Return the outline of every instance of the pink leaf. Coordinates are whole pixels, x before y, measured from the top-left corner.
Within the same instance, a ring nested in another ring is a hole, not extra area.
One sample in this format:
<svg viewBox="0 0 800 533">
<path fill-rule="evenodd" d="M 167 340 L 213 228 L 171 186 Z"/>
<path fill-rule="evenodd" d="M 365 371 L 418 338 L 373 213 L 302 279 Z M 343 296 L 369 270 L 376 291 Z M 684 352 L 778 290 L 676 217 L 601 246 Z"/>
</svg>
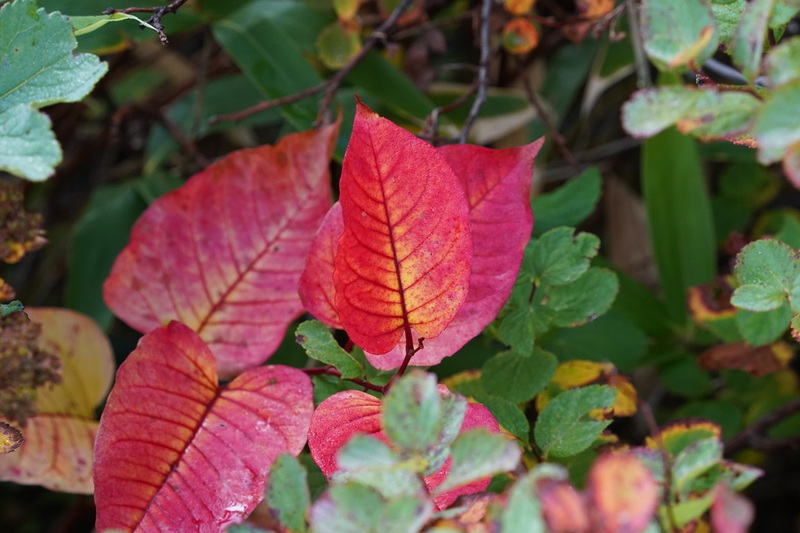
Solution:
<svg viewBox="0 0 800 533">
<path fill-rule="evenodd" d="M 356 434 L 373 435 L 385 443 L 391 444 L 381 428 L 381 400 L 363 392 L 357 391 L 344 391 L 329 397 L 319 405 L 313 415 L 308 437 L 308 442 L 312 457 L 325 475 L 329 477 L 338 469 L 337 452 Z M 494 432 L 500 432 L 499 424 L 483 405 L 469 402 L 460 432 L 482 427 Z M 491 479 L 484 479 L 438 495 L 433 499 L 438 508 L 443 509 L 449 506 L 461 495 L 483 492 L 488 485 Z M 452 461 L 449 457 L 443 467 L 438 471 L 423 479 L 430 492 L 439 486 L 447 476 Z M 441 394 L 451 394 L 446 388 L 440 385 L 438 389 Z"/>
<path fill-rule="evenodd" d="M 104 287 L 105 301 L 115 314 L 141 333 L 149 331 L 175 318 L 196 331 L 210 345 L 225 378 L 265 361 L 279 345 L 288 324 L 303 311 L 297 293 L 297 285 L 313 236 L 330 204 L 328 163 L 338 129 L 337 124 L 320 129 L 286 136 L 278 144 L 233 152 L 190 179 L 184 186 L 154 202 L 135 225 L 129 243 L 117 259 Z"/>
<path fill-rule="evenodd" d="M 338 241 L 344 229 L 341 204 L 337 201 L 328 211 L 312 243 L 306 264 L 299 282 L 299 295 L 305 309 L 323 323 L 332 328 L 343 329 L 342 325 L 335 307 L 335 293 L 333 282 L 334 261 L 338 247 Z"/>
<path fill-rule="evenodd" d="M 145 335 L 121 367 L 101 420 L 95 447 L 95 500 L 97 508 L 97 529 L 181 531 L 215 531 L 246 516 L 261 500 L 269 467 L 279 454 L 287 452 L 297 455 L 304 446 L 313 408 L 312 389 L 309 378 L 299 370 L 281 366 L 261 367 L 246 371 L 225 387 L 218 386 L 214 359 L 209 349 L 191 329 L 176 321 Z"/>
</svg>

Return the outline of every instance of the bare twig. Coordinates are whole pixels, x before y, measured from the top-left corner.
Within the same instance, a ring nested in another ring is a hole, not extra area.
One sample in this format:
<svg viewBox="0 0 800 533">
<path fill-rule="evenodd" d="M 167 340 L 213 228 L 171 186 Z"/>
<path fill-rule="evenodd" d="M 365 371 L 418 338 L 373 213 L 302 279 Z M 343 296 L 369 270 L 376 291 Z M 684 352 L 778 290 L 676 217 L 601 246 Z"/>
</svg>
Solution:
<svg viewBox="0 0 800 533">
<path fill-rule="evenodd" d="M 401 15 L 408 8 L 412 0 L 403 0 L 383 23 L 367 38 L 358 54 L 349 60 L 346 65 L 330 78 L 317 85 L 303 90 L 297 93 L 273 100 L 266 101 L 238 112 L 212 117 L 208 122 L 215 123 L 226 121 L 238 121 L 265 110 L 286 105 L 323 93 L 325 93 L 320 103 L 317 123 L 329 120 L 329 107 L 337 90 L 345 78 L 372 49 L 380 42 L 384 42 L 388 31 L 394 26 Z"/>
<path fill-rule="evenodd" d="M 168 43 L 168 39 L 163 30 L 164 26 L 161 24 L 161 20 L 165 15 L 176 12 L 188 0 L 175 0 L 165 6 L 144 8 L 142 7 L 132 7 L 121 9 L 109 8 L 103 11 L 103 14 L 110 15 L 117 13 L 129 14 L 136 13 L 152 13 L 152 15 L 146 22 L 151 25 L 157 30 L 161 43 L 165 45 Z"/>
<path fill-rule="evenodd" d="M 329 117 L 329 107 L 334 97 L 336 91 L 339 87 L 344 79 L 373 48 L 380 42 L 385 42 L 387 33 L 396 23 L 402 14 L 410 5 L 413 0 L 402 0 L 392 12 L 388 18 L 375 30 L 367 38 L 358 54 L 351 59 L 348 63 L 326 82 L 325 92 L 319 107 L 319 111 L 317 121 L 327 121 Z"/>
<path fill-rule="evenodd" d="M 769 428 L 800 411 L 800 398 L 797 398 L 760 417 L 754 423 L 732 438 L 725 445 L 725 453 L 729 455 L 747 448 L 763 451 L 775 451 L 780 449 L 795 448 L 800 447 L 800 439 L 793 437 L 786 439 L 767 438 L 764 434 Z"/>
<path fill-rule="evenodd" d="M 424 131 L 418 137 L 427 140 L 435 144 L 438 140 L 439 115 L 450 112 L 465 104 L 476 92 L 478 88 L 477 83 L 473 83 L 466 92 L 448 104 L 441 106 L 435 108 L 426 119 L 426 123 Z"/>
<path fill-rule="evenodd" d="M 561 155 L 573 171 L 577 171 L 580 165 L 578 161 L 567 146 L 565 140 L 551 119 L 538 97 L 527 75 L 523 74 L 523 81 L 528 99 L 536 110 L 538 115 L 548 132 Z"/>
<path fill-rule="evenodd" d="M 637 75 L 637 85 L 640 89 L 652 87 L 652 80 L 650 74 L 650 69 L 648 61 L 645 55 L 644 48 L 639 23 L 639 14 L 638 7 L 635 0 L 626 0 L 626 7 L 629 19 L 629 28 L 634 54 L 635 63 Z"/>
<path fill-rule="evenodd" d="M 489 61 L 491 53 L 490 46 L 490 17 L 492 5 L 492 0 L 482 0 L 480 15 L 480 57 L 478 69 L 476 98 L 473 103 L 459 137 L 459 142 L 463 144 L 467 142 L 468 135 L 487 97 Z"/>
<path fill-rule="evenodd" d="M 368 390 L 379 392 L 384 392 L 384 387 L 356 378 L 342 378 L 341 373 L 335 367 L 329 366 L 323 366 L 325 367 L 307 368 L 301 369 L 306 375 L 330 375 L 356 384 Z"/>
</svg>

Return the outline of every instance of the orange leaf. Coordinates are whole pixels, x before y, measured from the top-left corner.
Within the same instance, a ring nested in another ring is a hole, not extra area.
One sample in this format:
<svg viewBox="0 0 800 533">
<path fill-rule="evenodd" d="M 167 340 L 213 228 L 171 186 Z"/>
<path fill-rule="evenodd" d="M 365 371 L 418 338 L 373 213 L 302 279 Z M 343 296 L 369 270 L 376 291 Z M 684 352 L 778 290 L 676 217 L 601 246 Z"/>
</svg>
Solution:
<svg viewBox="0 0 800 533">
<path fill-rule="evenodd" d="M 251 511 L 262 498 L 268 471 L 275 458 L 283 452 L 298 454 L 304 446 L 313 409 L 312 388 L 309 378 L 299 370 L 280 366 L 266 366 L 245 371 L 225 387 L 218 386 L 214 357 L 199 336 L 184 325 L 174 321 L 145 335 L 120 368 L 101 420 L 97 437 L 94 476 L 96 487 L 97 529 L 101 531 L 112 528 L 149 531 L 194 531 L 201 523 L 210 531 L 221 530 L 225 524 L 239 521 Z"/>
<path fill-rule="evenodd" d="M 467 297 L 472 253 L 468 206 L 457 178 L 443 157 L 428 144 L 376 114 L 359 102 L 351 139 L 345 156 L 340 184 L 344 231 L 339 241 L 334 270 L 335 304 L 340 320 L 352 340 L 366 351 L 381 355 L 391 350 L 405 333 L 410 336 L 411 328 L 425 338 L 436 337 L 450 322 Z"/>
<path fill-rule="evenodd" d="M 653 517 L 658 504 L 659 492 L 656 482 L 648 468 L 630 451 L 604 455 L 597 459 L 589 472 L 587 492 L 591 503 L 593 527 L 590 531 L 597 533 L 642 532 Z"/>
<path fill-rule="evenodd" d="M 91 494 L 93 490 L 92 477 L 93 445 L 97 428 L 94 412 L 106 395 L 113 379 L 114 361 L 111 346 L 102 330 L 88 317 L 65 309 L 25 308 L 32 321 L 42 324 L 42 331 L 37 344 L 43 349 L 58 356 L 62 365 L 62 383 L 51 387 L 43 387 L 37 390 L 37 416 L 30 418 L 24 430 L 25 441 L 17 452 L 0 457 L 0 479 L 26 484 L 35 484 L 59 491 Z"/>
<path fill-rule="evenodd" d="M 303 311 L 297 292 L 297 285 L 313 236 L 330 204 L 328 161 L 339 129 L 337 124 L 320 129 L 286 136 L 278 144 L 234 152 L 191 178 L 184 186 L 152 203 L 134 227 L 129 244 L 118 257 L 104 287 L 104 299 L 113 312 L 130 326 L 145 333 L 175 318 L 196 331 L 211 347 L 223 377 L 230 377 L 267 359 L 280 344 L 288 324 Z"/>
</svg>

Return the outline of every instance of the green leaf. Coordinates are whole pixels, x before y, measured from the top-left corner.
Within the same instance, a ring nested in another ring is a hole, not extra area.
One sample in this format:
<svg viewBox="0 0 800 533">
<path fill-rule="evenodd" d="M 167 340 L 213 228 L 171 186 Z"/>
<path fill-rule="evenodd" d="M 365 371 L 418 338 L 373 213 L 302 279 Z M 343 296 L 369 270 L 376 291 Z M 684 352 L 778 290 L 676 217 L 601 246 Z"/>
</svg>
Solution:
<svg viewBox="0 0 800 533">
<path fill-rule="evenodd" d="M 548 531 L 543 515 L 540 501 L 538 497 L 538 483 L 541 478 L 553 478 L 559 480 L 567 480 L 567 474 L 564 468 L 553 464 L 544 463 L 539 465 L 516 481 L 508 493 L 508 503 L 501 516 L 500 522 L 501 526 L 500 533 L 544 533 Z"/>
<path fill-rule="evenodd" d="M 661 365 L 659 369 L 659 377 L 665 388 L 672 393 L 691 398 L 703 397 L 711 391 L 711 379 L 708 372 L 701 369 L 698 364 L 696 355 L 678 350 L 670 355 L 670 361 Z"/>
<path fill-rule="evenodd" d="M 24 310 L 23 304 L 19 300 L 15 300 L 5 304 L 0 303 L 0 318 L 4 318 L 16 312 L 20 312 Z"/>
<path fill-rule="evenodd" d="M 343 379 L 349 379 L 363 377 L 365 373 L 364 366 L 350 354 L 340 347 L 333 337 L 328 327 L 317 321 L 313 320 L 301 323 L 296 330 L 296 340 L 306 351 L 307 355 L 311 358 L 326 364 L 334 366 L 340 372 Z"/>
<path fill-rule="evenodd" d="M 525 305 L 522 307 L 513 309 L 501 319 L 498 329 L 498 333 L 502 341 L 521 354 L 530 354 L 533 348 L 535 333 L 533 318 L 533 311 L 529 305 Z"/>
<path fill-rule="evenodd" d="M 800 39 L 793 38 L 781 43 L 770 51 L 767 60 L 767 73 L 771 87 L 775 88 L 779 86 L 793 81 L 800 80 Z"/>
<path fill-rule="evenodd" d="M 800 108 L 800 80 L 794 80 L 777 88 L 766 102 L 754 128 L 754 134 L 759 144 L 758 153 L 758 160 L 763 164 L 770 164 L 781 159 L 790 146 L 800 141 L 800 130 L 793 114 L 786 110 Z"/>
<path fill-rule="evenodd" d="M 611 422 L 595 420 L 589 417 L 590 410 L 603 409 L 613 406 L 616 396 L 616 389 L 602 384 L 566 390 L 551 400 L 541 412 L 534 428 L 535 441 L 545 457 L 552 455 L 558 457 L 575 455 L 588 448 Z"/>
<path fill-rule="evenodd" d="M 644 0 L 642 6 L 642 33 L 645 51 L 656 66 L 663 71 L 691 65 L 700 65 L 715 52 L 719 39 L 715 25 L 715 21 L 708 2 L 704 0 Z"/>
<path fill-rule="evenodd" d="M 690 482 L 721 462 L 723 457 L 723 443 L 718 439 L 712 438 L 697 441 L 683 449 L 674 459 L 671 467 L 672 481 L 672 490 L 681 495 L 681 499 L 687 496 L 686 489 Z"/>
<path fill-rule="evenodd" d="M 442 416 L 443 412 L 441 399 L 436 389 L 436 378 L 431 375 L 416 370 L 405 375 L 394 384 L 385 398 L 381 415 L 384 432 L 393 444 L 403 452 L 421 455 L 435 446 L 439 439 L 443 425 Z"/>
<path fill-rule="evenodd" d="M 337 461 L 339 469 L 331 478 L 334 483 L 354 482 L 374 488 L 385 498 L 393 498 L 398 496 L 419 494 L 423 489 L 422 482 L 418 474 L 424 470 L 425 464 L 420 458 L 405 460 L 388 446 L 373 436 L 361 435 L 356 435 L 341 449 L 337 457 Z"/>
<path fill-rule="evenodd" d="M 553 287 L 549 286 L 545 287 L 544 305 L 552 312 L 552 323 L 559 327 L 574 327 L 585 323 L 606 313 L 610 307 L 619 289 L 619 284 L 616 276 L 611 270 L 595 267 L 590 267 L 587 272 L 571 284 Z"/>
<path fill-rule="evenodd" d="M 419 496 L 404 496 L 388 500 L 383 499 L 378 492 L 366 486 L 355 484 L 334 485 L 312 508 L 311 515 L 312 532 L 317 533 L 417 533 L 430 518 L 433 512 L 432 502 Z"/>
<path fill-rule="evenodd" d="M 549 334 L 544 342 L 543 347 L 553 353 L 561 360 L 582 359 L 600 362 L 610 361 L 623 373 L 632 372 L 647 351 L 649 343 L 647 335 L 634 323 L 623 314 L 616 310 L 616 305 L 611 311 L 593 321 L 575 328 L 558 329 Z"/>
<path fill-rule="evenodd" d="M 520 460 L 521 452 L 517 445 L 502 434 L 490 432 L 484 428 L 480 428 L 462 433 L 452 444 L 452 462 L 446 478 L 435 490 L 436 495 L 498 473 L 509 471 L 515 468 Z"/>
<path fill-rule="evenodd" d="M 534 235 L 538 237 L 553 228 L 560 226 L 576 226 L 589 216 L 595 209 L 601 195 L 602 178 L 597 167 L 592 166 L 554 191 L 533 198 L 532 207 L 535 214 Z"/>
<path fill-rule="evenodd" d="M 746 245 L 737 256 L 734 272 L 740 285 L 734 292 L 731 302 L 734 306 L 751 311 L 767 311 L 778 308 L 784 303 L 791 292 L 800 273 L 800 259 L 795 251 L 787 245 L 779 241 L 771 239 L 761 239 Z"/>
<path fill-rule="evenodd" d="M 320 59 L 327 68 L 334 69 L 339 69 L 345 66 L 351 59 L 357 55 L 361 48 L 362 44 L 359 32 L 345 29 L 340 23 L 334 22 L 324 28 L 319 34 L 316 41 L 316 46 L 319 52 Z"/>
<path fill-rule="evenodd" d="M 712 12 L 716 20 L 719 37 L 721 44 L 727 45 L 732 37 L 741 19 L 741 16 L 747 4 L 747 0 L 711 0 L 711 6 Z"/>
<path fill-rule="evenodd" d="M 758 74 L 770 15 L 775 0 L 751 0 L 746 7 L 732 40 L 729 50 L 735 64 L 740 67 L 742 74 L 752 82 Z"/>
<path fill-rule="evenodd" d="M 74 35 L 79 36 L 87 34 L 97 30 L 109 23 L 129 20 L 134 21 L 141 27 L 145 27 L 157 33 L 158 29 L 151 25 L 147 22 L 131 14 L 123 13 L 115 13 L 110 15 L 90 16 L 71 16 L 67 18 L 72 26 Z"/>
<path fill-rule="evenodd" d="M 531 259 L 531 276 L 536 282 L 551 285 L 564 285 L 575 281 L 588 270 L 590 259 L 597 255 L 600 244 L 600 240 L 596 236 L 586 233 L 580 233 L 574 236 L 575 228 L 565 227 L 560 227 L 549 231 L 533 242 L 530 253 Z"/>
<path fill-rule="evenodd" d="M 704 175 L 695 142 L 671 128 L 643 142 L 642 185 L 652 242 L 661 285 L 671 319 L 679 324 L 687 323 L 685 296 L 689 287 L 710 282 L 716 274 L 715 239 L 711 208 Z"/>
<path fill-rule="evenodd" d="M 60 147 L 51 129 L 50 119 L 45 115 L 24 104 L 20 104 L 8 109 L 0 111 L 0 171 L 4 170 L 12 174 L 34 181 L 42 181 L 48 178 L 54 171 L 55 166 L 61 161 L 62 155 Z"/>
<path fill-rule="evenodd" d="M 269 507 L 275 514 L 280 523 L 293 533 L 302 533 L 307 531 L 306 518 L 310 502 L 310 497 L 307 479 L 307 472 L 298 459 L 287 452 L 277 457 L 270 469 L 266 490 L 265 498 Z"/>
<path fill-rule="evenodd" d="M 215 38 L 236 63 L 252 83 L 260 90 L 264 97 L 274 99 L 290 95 L 321 83 L 322 79 L 306 58 L 295 34 L 308 31 L 302 28 L 296 29 L 297 25 L 307 25 L 310 31 L 314 31 L 315 26 L 329 22 L 328 18 L 321 18 L 318 11 L 301 3 L 255 1 L 214 24 L 213 31 Z M 298 131 L 307 130 L 316 119 L 319 97 L 312 97 L 280 108 L 285 119 Z"/>
<path fill-rule="evenodd" d="M 501 427 L 507 431 L 527 446 L 529 440 L 530 425 L 527 418 L 519 406 L 505 399 L 485 393 L 478 392 L 471 395 L 475 401 L 485 406 L 493 415 Z"/>
<path fill-rule="evenodd" d="M 781 337 L 788 327 L 792 316 L 792 311 L 787 301 L 782 306 L 771 311 L 763 312 L 753 312 L 742 309 L 738 310 L 736 316 L 736 324 L 738 329 L 745 341 L 754 346 L 766 345 L 775 342 Z"/>
<path fill-rule="evenodd" d="M 535 346 L 531 354 L 522 354 L 516 351 L 507 351 L 499 353 L 486 361 L 482 368 L 481 375 L 481 385 L 488 394 L 503 398 L 515 403 L 523 403 L 529 401 L 545 387 L 554 373 L 558 362 L 554 355 Z"/>
<path fill-rule="evenodd" d="M 669 86 L 638 91 L 623 107 L 623 127 L 634 137 L 650 137 L 677 123 L 681 131 L 705 139 L 730 137 L 749 131 L 758 110 L 763 106 L 759 99 L 748 93 L 736 91 L 721 92 L 711 88 L 693 89 L 683 86 Z"/>
<path fill-rule="evenodd" d="M 78 101 L 85 97 L 107 70 L 107 64 L 90 54 L 72 55 L 77 44 L 68 20 L 59 13 L 48 14 L 32 0 L 17 0 L 4 4 L 0 9 L 0 122 L 0 169 L 31 180 L 40 181 L 50 176 L 61 159 L 61 151 L 50 128 L 49 118 L 33 110 L 52 104 Z"/>
</svg>

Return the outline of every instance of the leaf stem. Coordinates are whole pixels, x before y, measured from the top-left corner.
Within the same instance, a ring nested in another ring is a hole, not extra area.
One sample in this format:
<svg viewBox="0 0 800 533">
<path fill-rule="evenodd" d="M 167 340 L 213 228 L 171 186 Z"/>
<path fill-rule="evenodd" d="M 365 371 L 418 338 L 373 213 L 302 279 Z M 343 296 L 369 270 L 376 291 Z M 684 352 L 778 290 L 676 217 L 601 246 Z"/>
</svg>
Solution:
<svg viewBox="0 0 800 533">
<path fill-rule="evenodd" d="M 308 375 L 330 375 L 353 383 L 365 388 L 366 389 L 381 393 L 385 392 L 383 387 L 358 378 L 343 378 L 339 370 L 332 366 L 323 366 L 325 367 L 307 368 L 300 369 L 301 371 Z"/>
</svg>

